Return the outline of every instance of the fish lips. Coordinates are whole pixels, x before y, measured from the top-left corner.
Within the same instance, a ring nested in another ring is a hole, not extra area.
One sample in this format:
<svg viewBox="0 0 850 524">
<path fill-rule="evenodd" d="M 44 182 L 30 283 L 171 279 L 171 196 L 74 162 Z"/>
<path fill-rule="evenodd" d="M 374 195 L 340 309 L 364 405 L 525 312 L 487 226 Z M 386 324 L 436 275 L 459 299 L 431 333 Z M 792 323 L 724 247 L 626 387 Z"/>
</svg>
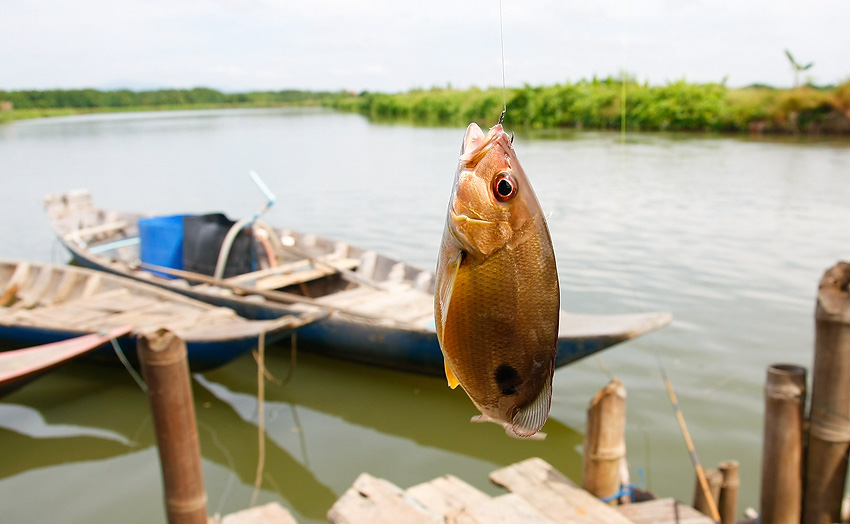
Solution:
<svg viewBox="0 0 850 524">
<path fill-rule="evenodd" d="M 471 123 L 467 128 L 462 145 L 460 158 L 459 160 L 462 165 L 469 167 L 474 167 L 486 154 L 494 145 L 499 144 L 507 151 L 512 149 L 512 140 L 504 130 L 500 123 L 490 128 L 486 135 L 476 123 Z"/>
</svg>

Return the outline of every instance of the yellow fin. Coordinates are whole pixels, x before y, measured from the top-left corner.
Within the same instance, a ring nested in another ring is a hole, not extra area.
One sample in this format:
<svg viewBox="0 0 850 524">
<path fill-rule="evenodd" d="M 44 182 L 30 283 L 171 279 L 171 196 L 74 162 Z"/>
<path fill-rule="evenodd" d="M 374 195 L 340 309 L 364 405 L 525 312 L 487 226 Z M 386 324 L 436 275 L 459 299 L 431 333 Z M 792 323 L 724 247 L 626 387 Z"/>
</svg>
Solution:
<svg viewBox="0 0 850 524">
<path fill-rule="evenodd" d="M 448 381 L 448 384 L 451 389 L 455 389 L 459 384 L 459 382 L 455 376 L 449 365 L 447 360 L 444 359 L 444 363 L 446 376 Z"/>
<path fill-rule="evenodd" d="M 446 323 L 454 285 L 457 274 L 463 258 L 463 252 L 459 251 L 449 259 L 445 268 L 443 268 L 444 276 L 440 280 L 435 299 L 439 302 L 440 318 L 435 319 L 438 338 L 441 345 L 442 343 L 442 336 Z"/>
</svg>

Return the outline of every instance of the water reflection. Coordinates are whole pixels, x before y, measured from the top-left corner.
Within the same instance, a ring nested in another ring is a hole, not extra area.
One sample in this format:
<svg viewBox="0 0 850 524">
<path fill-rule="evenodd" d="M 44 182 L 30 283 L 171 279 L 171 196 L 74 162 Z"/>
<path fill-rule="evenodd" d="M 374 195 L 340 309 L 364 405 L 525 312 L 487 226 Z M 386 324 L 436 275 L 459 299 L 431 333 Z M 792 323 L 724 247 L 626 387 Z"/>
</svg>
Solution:
<svg viewBox="0 0 850 524">
<path fill-rule="evenodd" d="M 628 389 L 627 443 L 632 467 L 643 466 L 650 487 L 667 496 L 692 497 L 692 468 L 655 363 L 656 354 L 663 358 L 704 465 L 732 458 L 741 461 L 741 505 L 757 505 L 764 368 L 775 361 L 811 366 L 814 294 L 823 269 L 850 255 L 849 140 L 648 134 L 588 133 L 516 129 L 515 147 L 547 213 L 557 256 L 564 308 L 584 313 L 674 312 L 674 325 L 606 351 L 601 358 Z M 236 218 L 255 213 L 261 198 L 244 173 L 257 169 L 280 198 L 266 221 L 345 240 L 428 268 L 434 266 L 463 129 L 374 125 L 357 115 L 275 109 L 174 114 L 102 115 L 0 125 L 0 174 L 26 182 L 0 195 L 0 236 L 6 257 L 64 262 L 38 204 L 42 195 L 87 186 L 100 204 L 113 208 L 167 213 L 221 210 Z M 450 472 L 494 494 L 486 476 L 494 468 L 533 455 L 541 455 L 576 480 L 580 475 L 579 451 L 587 402 L 608 379 L 593 359 L 556 372 L 548 441 L 531 443 L 508 440 L 500 427 L 468 423 L 475 410 L 463 393 L 447 389 L 443 381 L 335 362 L 301 352 L 294 380 L 284 388 L 267 384 L 266 471 L 259 500 L 281 500 L 305 522 L 324 522 L 325 509 L 363 470 L 407 486 Z M 0 403 L 24 408 L 27 418 L 1 424 L 0 447 L 8 451 L 0 463 L 0 508 L 25 512 L 38 505 L 40 521 L 119 522 L 128 506 L 149 521 L 162 521 L 160 481 L 147 401 L 125 372 L 74 364 L 29 385 Z M 211 512 L 242 509 L 249 503 L 257 464 L 256 370 L 250 356 L 193 381 Z M 269 353 L 269 367 L 280 377 L 288 365 L 287 347 L 282 346 Z M 26 490 L 53 497 L 69 508 L 63 515 L 35 502 Z M 98 493 L 99 513 L 83 505 L 67 486 Z"/>
<path fill-rule="evenodd" d="M 268 382 L 265 399 L 265 462 L 260 501 L 276 500 L 288 506 L 303 522 L 323 522 L 326 511 L 363 470 L 407 487 L 447 473 L 458 474 L 486 491 L 499 492 L 487 482 L 487 474 L 496 468 L 532 456 L 541 456 L 575 476 L 580 468 L 579 446 L 583 436 L 552 418 L 545 428 L 549 436 L 545 442 L 527 442 L 507 438 L 499 425 L 469 423 L 475 411 L 464 395 L 449 390 L 443 380 L 348 364 L 304 353 L 300 356 L 291 382 L 283 388 Z M 0 464 L 1 493 L 4 482 L 19 483 L 18 475 L 35 470 L 53 470 L 60 476 L 62 467 L 109 460 L 134 461 L 140 452 L 154 448 L 154 438 L 146 398 L 122 369 L 75 362 L 51 375 L 49 380 L 36 382 L 11 395 L 0 408 L 4 429 L 0 429 L 0 444 L 17 452 Z M 211 511 L 233 511 L 246 507 L 256 474 L 258 449 L 256 364 L 249 354 L 228 366 L 194 377 L 193 390 Z M 287 346 L 270 347 L 266 358 L 268 368 L 281 375 L 290 362 Z M 141 494 L 132 504 L 162 504 L 158 490 Z M 115 474 L 113 481 L 119 484 L 139 474 L 129 469 Z M 13 500 L 3 500 L 3 504 L 22 510 Z"/>
</svg>

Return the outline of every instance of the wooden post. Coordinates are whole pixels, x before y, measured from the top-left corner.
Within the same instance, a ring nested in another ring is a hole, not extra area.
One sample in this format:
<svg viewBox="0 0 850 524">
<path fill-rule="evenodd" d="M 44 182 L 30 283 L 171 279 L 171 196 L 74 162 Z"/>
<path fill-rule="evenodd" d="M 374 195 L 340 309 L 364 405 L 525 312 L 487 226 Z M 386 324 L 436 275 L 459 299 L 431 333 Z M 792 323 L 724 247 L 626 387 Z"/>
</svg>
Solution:
<svg viewBox="0 0 850 524">
<path fill-rule="evenodd" d="M 200 450 L 185 343 L 168 330 L 162 329 L 155 332 L 139 337 L 138 349 L 143 375 L 146 381 L 162 469 L 167 516 L 169 524 L 205 524 L 207 520 L 206 507 L 206 498 L 201 467 Z"/>
<path fill-rule="evenodd" d="M 806 387 L 806 369 L 801 367 L 792 365 L 773 365 L 768 369 L 765 390 L 765 411 L 760 504 L 761 521 L 766 523 L 787 524 L 800 522 L 802 504 L 803 454 L 803 428 Z"/>
<path fill-rule="evenodd" d="M 584 447 L 583 476 L 583 489 L 600 498 L 605 498 L 619 493 L 622 482 L 621 462 L 625 460 L 626 452 L 625 440 L 626 394 L 624 386 L 618 379 L 614 378 L 592 400 L 588 409 L 586 437 Z M 616 506 L 617 498 L 608 503 Z"/>
<path fill-rule="evenodd" d="M 737 511 L 738 491 L 740 483 L 739 472 L 739 464 L 736 460 L 723 461 L 719 466 L 719 469 L 722 474 L 723 478 L 719 499 L 719 510 L 721 517 L 722 524 L 735 524 L 737 521 Z"/>
<path fill-rule="evenodd" d="M 723 479 L 722 473 L 715 469 L 705 469 L 704 474 L 709 487 L 709 491 L 714 501 L 718 501 L 721 490 Z M 697 479 L 695 485 L 694 498 L 693 507 L 697 510 L 706 515 L 711 515 L 711 509 L 709 503 L 706 499 L 705 491 L 703 488 L 699 479 Z"/>
<path fill-rule="evenodd" d="M 850 263 L 841 262 L 826 271 L 820 282 L 815 315 L 816 324 L 815 349 L 810 417 L 803 524 L 831 523 L 839 521 L 850 445 L 850 293 L 847 288 L 850 283 Z"/>
</svg>

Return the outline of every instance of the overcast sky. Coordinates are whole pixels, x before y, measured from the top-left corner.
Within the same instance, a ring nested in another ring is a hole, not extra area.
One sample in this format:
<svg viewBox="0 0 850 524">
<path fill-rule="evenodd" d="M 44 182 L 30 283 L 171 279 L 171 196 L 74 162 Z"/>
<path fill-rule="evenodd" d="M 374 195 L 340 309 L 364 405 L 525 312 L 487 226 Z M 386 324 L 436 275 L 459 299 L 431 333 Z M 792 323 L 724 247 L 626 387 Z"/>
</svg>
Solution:
<svg viewBox="0 0 850 524">
<path fill-rule="evenodd" d="M 391 92 L 450 85 L 457 88 L 497 86 L 502 82 L 498 0 L 435 0 L 414 2 L 401 0 L 0 0 L 0 90 L 95 87 L 99 89 L 207 86 L 227 91 L 299 89 Z M 507 86 L 547 85 L 597 76 L 617 75 L 622 70 L 654 85 L 684 79 L 693 82 L 727 82 L 731 87 L 759 83 L 790 87 L 794 77 L 783 51 L 789 48 L 799 62 L 815 64 L 804 76 L 819 84 L 839 83 L 850 78 L 850 0 L 611 0 L 502 0 Z"/>
</svg>

